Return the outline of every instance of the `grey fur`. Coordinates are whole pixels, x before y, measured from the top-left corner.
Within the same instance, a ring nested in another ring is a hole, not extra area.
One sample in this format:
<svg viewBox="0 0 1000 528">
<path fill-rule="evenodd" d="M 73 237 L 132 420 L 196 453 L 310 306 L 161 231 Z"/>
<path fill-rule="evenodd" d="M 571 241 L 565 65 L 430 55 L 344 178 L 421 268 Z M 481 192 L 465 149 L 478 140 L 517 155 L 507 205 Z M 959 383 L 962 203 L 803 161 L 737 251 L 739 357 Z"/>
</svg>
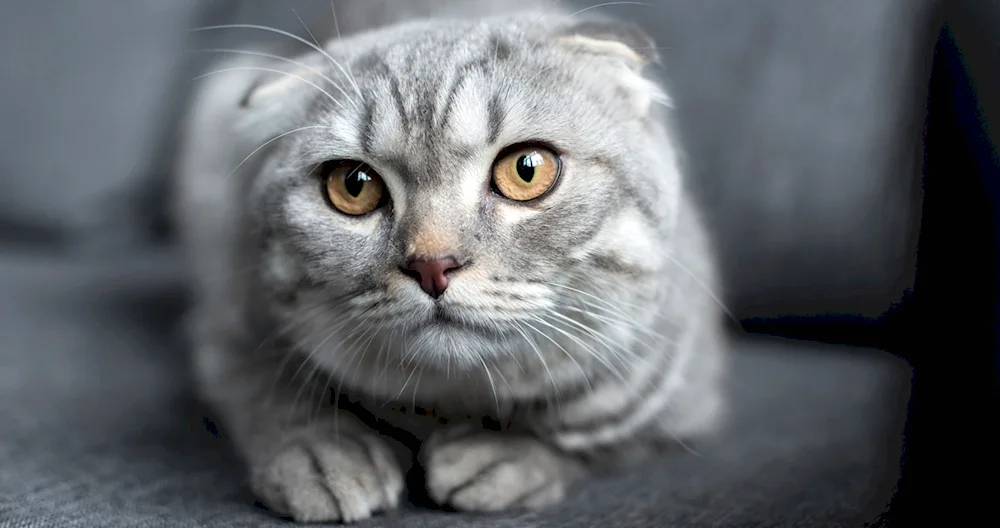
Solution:
<svg viewBox="0 0 1000 528">
<path fill-rule="evenodd" d="M 560 500 L 590 470 L 643 456 L 666 441 L 710 434 L 723 416 L 724 347 L 713 260 L 703 226 L 683 188 L 675 140 L 665 122 L 666 97 L 641 72 L 650 55 L 629 48 L 644 37 L 631 28 L 550 11 L 418 20 L 346 36 L 289 62 L 253 55 L 222 64 L 220 68 L 247 68 L 209 77 L 190 110 L 178 181 L 177 216 L 194 271 L 197 301 L 192 317 L 194 367 L 202 394 L 223 416 L 222 422 L 249 464 L 253 488 L 265 503 L 302 521 L 361 519 L 398 505 L 406 462 L 392 454 L 393 440 L 372 430 L 371 419 L 382 419 L 417 439 L 431 497 L 460 509 L 477 511 L 546 506 Z M 551 192 L 535 202 L 515 204 L 489 191 L 490 165 L 504 147 L 526 141 L 544 141 L 563 155 L 564 172 Z M 326 204 L 315 167 L 330 159 L 361 159 L 376 168 L 385 180 L 392 203 L 364 217 L 347 217 Z M 448 291 L 435 302 L 400 270 L 415 251 L 453 256 L 469 264 L 453 273 Z M 442 418 L 417 417 L 418 408 L 433 408 Z M 475 425 L 475 418 L 488 415 L 497 428 Z M 432 323 L 440 313 L 453 323 Z"/>
</svg>

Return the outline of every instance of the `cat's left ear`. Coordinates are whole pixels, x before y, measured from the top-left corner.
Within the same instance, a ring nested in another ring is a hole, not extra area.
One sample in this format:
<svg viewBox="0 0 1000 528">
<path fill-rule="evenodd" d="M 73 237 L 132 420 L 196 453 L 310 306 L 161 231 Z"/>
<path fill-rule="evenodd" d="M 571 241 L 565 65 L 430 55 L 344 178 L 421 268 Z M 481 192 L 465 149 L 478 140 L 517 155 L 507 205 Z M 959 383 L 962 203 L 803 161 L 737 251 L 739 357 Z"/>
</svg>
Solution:
<svg viewBox="0 0 1000 528">
<path fill-rule="evenodd" d="M 587 53 L 619 59 L 635 71 L 640 71 L 647 63 L 657 63 L 660 58 L 656 48 L 654 39 L 639 27 L 633 24 L 614 20 L 585 20 L 562 29 L 555 35 L 555 43 L 581 53 Z"/>
<path fill-rule="evenodd" d="M 606 20 L 588 20 L 577 22 L 559 30 L 554 37 L 555 44 L 573 53 L 589 55 L 613 61 L 622 68 L 621 74 L 614 76 L 638 115 L 644 115 L 648 113 L 653 102 L 657 102 L 670 107 L 670 100 L 658 84 L 643 76 L 644 67 L 650 63 L 658 63 L 660 59 L 654 40 L 638 26 L 620 21 Z"/>
</svg>

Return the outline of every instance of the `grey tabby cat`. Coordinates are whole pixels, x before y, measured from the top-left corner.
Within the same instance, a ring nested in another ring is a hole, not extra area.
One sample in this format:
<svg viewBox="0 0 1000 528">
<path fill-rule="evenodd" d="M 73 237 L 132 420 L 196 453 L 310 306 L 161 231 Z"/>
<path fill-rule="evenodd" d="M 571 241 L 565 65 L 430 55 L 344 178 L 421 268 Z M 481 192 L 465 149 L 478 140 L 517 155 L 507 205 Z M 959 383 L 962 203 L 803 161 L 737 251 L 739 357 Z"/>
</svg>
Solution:
<svg viewBox="0 0 1000 528">
<path fill-rule="evenodd" d="M 675 141 L 665 120 L 666 95 L 643 72 L 656 53 L 647 36 L 632 26 L 556 8 L 499 14 L 497 2 L 467 2 L 467 13 L 413 20 L 329 40 L 291 59 L 253 50 L 224 65 L 200 88 L 188 118 L 178 183 L 177 217 L 194 272 L 197 298 L 193 313 L 194 369 L 203 396 L 220 413 L 222 426 L 246 460 L 253 490 L 265 504 L 300 521 L 356 521 L 400 505 L 409 450 L 425 471 L 427 493 L 436 502 L 465 512 L 539 508 L 561 501 L 584 475 L 644 458 L 661 446 L 713 432 L 723 416 L 724 348 L 712 256 L 702 223 L 682 183 Z"/>
</svg>

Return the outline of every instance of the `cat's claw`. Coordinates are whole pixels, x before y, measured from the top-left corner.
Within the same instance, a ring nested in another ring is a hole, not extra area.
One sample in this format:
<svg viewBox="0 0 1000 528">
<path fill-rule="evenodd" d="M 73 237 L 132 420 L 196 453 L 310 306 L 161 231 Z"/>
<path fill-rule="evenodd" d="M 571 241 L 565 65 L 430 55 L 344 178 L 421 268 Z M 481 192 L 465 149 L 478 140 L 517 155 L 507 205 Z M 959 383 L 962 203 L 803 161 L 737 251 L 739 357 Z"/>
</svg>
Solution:
<svg viewBox="0 0 1000 528">
<path fill-rule="evenodd" d="M 582 468 L 574 461 L 568 459 L 534 438 L 490 432 L 485 432 L 463 437 L 431 440 L 422 452 L 429 494 L 438 504 L 464 511 L 490 512 L 522 508 L 539 509 L 560 502 L 565 496 L 569 485 L 578 478 Z"/>
<path fill-rule="evenodd" d="M 279 513 L 288 515 L 300 522 L 359 521 L 370 517 L 377 512 L 397 508 L 404 485 L 403 474 L 389 447 L 378 437 L 368 434 L 350 434 L 342 431 L 338 436 L 324 429 L 312 429 L 290 438 L 270 461 L 252 470 L 251 481 L 256 494 L 266 506 Z"/>
</svg>

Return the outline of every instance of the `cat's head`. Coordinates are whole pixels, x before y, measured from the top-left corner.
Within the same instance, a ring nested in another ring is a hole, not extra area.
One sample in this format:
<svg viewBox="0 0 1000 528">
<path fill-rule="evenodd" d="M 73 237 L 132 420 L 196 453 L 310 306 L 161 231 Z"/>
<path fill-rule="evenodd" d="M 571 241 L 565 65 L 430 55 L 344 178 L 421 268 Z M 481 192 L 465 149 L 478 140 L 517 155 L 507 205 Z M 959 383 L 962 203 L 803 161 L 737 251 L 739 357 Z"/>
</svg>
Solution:
<svg viewBox="0 0 1000 528">
<path fill-rule="evenodd" d="M 595 343 L 587 327 L 610 338 L 629 329 L 625 316 L 643 319 L 644 299 L 658 294 L 665 246 L 681 190 L 674 153 L 658 114 L 666 98 L 642 73 L 655 48 L 643 33 L 627 25 L 547 13 L 528 14 L 474 21 L 419 21 L 333 41 L 288 68 L 292 75 L 268 75 L 246 95 L 244 113 L 262 143 L 277 136 L 249 195 L 261 229 L 266 274 L 298 289 L 293 312 L 314 322 L 308 326 L 316 343 L 394 348 L 426 363 L 448 364 L 452 369 L 534 352 L 570 338 Z"/>
</svg>

